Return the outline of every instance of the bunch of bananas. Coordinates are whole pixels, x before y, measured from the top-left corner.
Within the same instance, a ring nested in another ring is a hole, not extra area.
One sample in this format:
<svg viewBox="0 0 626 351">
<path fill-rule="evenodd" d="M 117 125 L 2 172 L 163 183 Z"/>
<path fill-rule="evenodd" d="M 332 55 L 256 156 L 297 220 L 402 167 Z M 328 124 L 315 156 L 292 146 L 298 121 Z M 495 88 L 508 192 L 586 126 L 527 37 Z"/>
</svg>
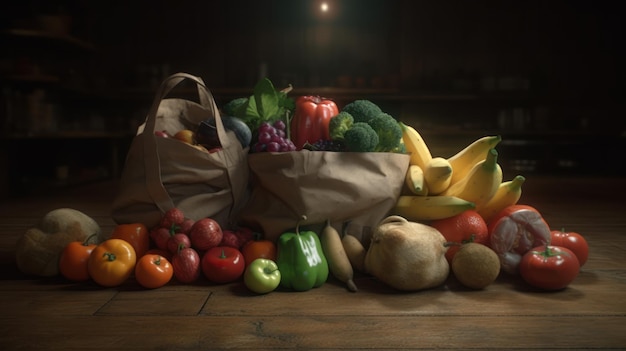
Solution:
<svg viewBox="0 0 626 351">
<path fill-rule="evenodd" d="M 494 147 L 501 141 L 501 136 L 485 136 L 476 140 L 449 158 L 433 157 L 426 143 L 417 130 L 408 125 L 402 124 L 403 134 L 402 138 L 407 151 L 410 155 L 410 164 L 406 176 L 406 185 L 412 195 L 401 195 L 392 212 L 413 221 L 426 221 L 451 217 L 466 210 L 474 209 L 487 221 L 503 208 L 517 203 L 521 195 L 521 187 L 525 179 L 521 174 L 509 181 L 504 181 L 501 167 L 498 163 L 498 153 Z"/>
</svg>

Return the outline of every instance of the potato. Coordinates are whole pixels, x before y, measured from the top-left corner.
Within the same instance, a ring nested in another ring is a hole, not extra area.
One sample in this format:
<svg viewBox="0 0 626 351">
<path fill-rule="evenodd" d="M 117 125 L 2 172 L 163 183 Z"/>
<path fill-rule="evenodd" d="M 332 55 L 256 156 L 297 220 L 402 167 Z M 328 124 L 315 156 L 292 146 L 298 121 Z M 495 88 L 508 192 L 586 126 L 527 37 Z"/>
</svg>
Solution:
<svg viewBox="0 0 626 351">
<path fill-rule="evenodd" d="M 73 241 L 83 241 L 93 234 L 97 235 L 93 242 L 99 242 L 103 239 L 101 229 L 97 222 L 92 218 L 78 210 L 67 208 L 60 208 L 47 213 L 36 226 L 27 230 L 18 240 L 16 246 L 16 262 L 19 270 L 25 274 L 46 277 L 54 276 L 59 274 L 58 265 L 60 254 L 67 244 Z"/>
</svg>

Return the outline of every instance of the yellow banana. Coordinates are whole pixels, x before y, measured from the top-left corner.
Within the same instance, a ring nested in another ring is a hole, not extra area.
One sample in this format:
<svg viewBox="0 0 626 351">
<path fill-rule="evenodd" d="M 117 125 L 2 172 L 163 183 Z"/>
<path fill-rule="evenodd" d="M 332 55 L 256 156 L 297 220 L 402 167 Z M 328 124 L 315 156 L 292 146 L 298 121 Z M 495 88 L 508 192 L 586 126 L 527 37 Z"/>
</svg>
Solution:
<svg viewBox="0 0 626 351">
<path fill-rule="evenodd" d="M 502 180 L 502 171 L 501 167 L 497 162 L 497 158 L 498 154 L 497 150 L 492 148 L 486 153 L 486 157 L 474 165 L 474 166 L 467 175 L 456 183 L 450 185 L 441 195 L 454 196 L 474 203 L 476 211 L 479 211 L 496 192 Z"/>
<path fill-rule="evenodd" d="M 494 148 L 501 140 L 501 136 L 487 136 L 479 138 L 454 155 L 448 158 L 448 160 L 453 169 L 453 173 L 451 181 L 451 185 L 465 177 L 476 163 L 484 159 L 488 150 Z"/>
<path fill-rule="evenodd" d="M 467 210 L 476 208 L 474 203 L 452 196 L 400 196 L 391 214 L 398 215 L 403 217 L 410 221 L 424 221 L 441 219 L 451 217 Z"/>
<path fill-rule="evenodd" d="M 428 191 L 424 177 L 424 172 L 420 166 L 416 165 L 409 165 L 406 175 L 406 184 L 413 194 L 417 195 L 426 196 L 428 193 Z"/>
<path fill-rule="evenodd" d="M 403 132 L 402 137 L 405 147 L 410 156 L 410 164 L 418 165 L 424 170 L 426 165 L 432 158 L 431 153 L 427 145 L 419 133 L 412 127 L 406 124 L 400 123 Z"/>
<path fill-rule="evenodd" d="M 525 177 L 518 175 L 511 180 L 501 183 L 496 192 L 492 197 L 478 212 L 483 218 L 487 222 L 496 214 L 506 207 L 516 204 L 520 198 L 522 193 L 522 185 L 525 181 Z"/>
<path fill-rule="evenodd" d="M 442 157 L 434 157 L 428 162 L 426 167 L 424 170 L 424 178 L 428 188 L 430 195 L 438 195 L 448 188 L 450 184 L 453 172 L 453 169 L 448 160 Z"/>
</svg>

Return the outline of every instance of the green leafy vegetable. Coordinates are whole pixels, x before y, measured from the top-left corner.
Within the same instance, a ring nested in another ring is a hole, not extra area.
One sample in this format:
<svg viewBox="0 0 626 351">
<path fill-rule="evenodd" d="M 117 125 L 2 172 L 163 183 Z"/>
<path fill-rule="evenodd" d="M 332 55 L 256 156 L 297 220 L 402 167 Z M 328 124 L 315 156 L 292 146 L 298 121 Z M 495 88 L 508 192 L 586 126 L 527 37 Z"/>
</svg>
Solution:
<svg viewBox="0 0 626 351">
<path fill-rule="evenodd" d="M 235 116 L 244 121 L 252 130 L 256 130 L 264 122 L 273 122 L 280 119 L 285 121 L 287 113 L 291 114 L 295 108 L 295 103 L 293 99 L 287 96 L 287 92 L 276 90 L 271 81 L 267 78 L 263 78 L 254 87 L 253 95 L 248 98 L 247 101 L 235 109 Z"/>
</svg>

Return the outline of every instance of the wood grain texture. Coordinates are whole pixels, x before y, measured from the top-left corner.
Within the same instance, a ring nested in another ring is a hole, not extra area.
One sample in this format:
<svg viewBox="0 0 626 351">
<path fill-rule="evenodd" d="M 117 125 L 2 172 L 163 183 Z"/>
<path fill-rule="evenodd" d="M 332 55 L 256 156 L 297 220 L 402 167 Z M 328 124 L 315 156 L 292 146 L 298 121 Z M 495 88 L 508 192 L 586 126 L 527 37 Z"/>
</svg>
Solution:
<svg viewBox="0 0 626 351">
<path fill-rule="evenodd" d="M 504 275 L 484 290 L 475 291 L 464 288 L 452 277 L 438 288 L 413 293 L 398 292 L 363 274 L 357 274 L 358 293 L 351 293 L 333 277 L 322 287 L 305 292 L 276 291 L 266 295 L 253 295 L 239 282 L 217 286 L 204 280 L 190 286 L 173 282 L 160 289 L 148 290 L 141 288 L 132 278 L 118 288 L 102 288 L 93 283 L 70 283 L 59 277 L 45 279 L 25 276 L 18 272 L 14 262 L 14 245 L 21 234 L 47 212 L 58 207 L 73 207 L 93 216 L 104 230 L 112 230 L 115 224 L 109 217 L 109 208 L 115 189 L 115 183 L 104 183 L 71 190 L 51 196 L 4 201 L 0 209 L 0 350 L 74 350 L 131 349 L 136 350 L 263 349 L 410 349 L 433 350 L 437 349 L 558 350 L 592 349 L 611 350 L 626 348 L 626 205 L 621 198 L 626 190 L 624 178 L 589 178 L 529 177 L 521 201 L 539 209 L 553 228 L 564 228 L 582 233 L 590 244 L 590 257 L 577 278 L 567 289 L 556 292 L 543 292 L 529 287 L 517 277 Z"/>
</svg>

